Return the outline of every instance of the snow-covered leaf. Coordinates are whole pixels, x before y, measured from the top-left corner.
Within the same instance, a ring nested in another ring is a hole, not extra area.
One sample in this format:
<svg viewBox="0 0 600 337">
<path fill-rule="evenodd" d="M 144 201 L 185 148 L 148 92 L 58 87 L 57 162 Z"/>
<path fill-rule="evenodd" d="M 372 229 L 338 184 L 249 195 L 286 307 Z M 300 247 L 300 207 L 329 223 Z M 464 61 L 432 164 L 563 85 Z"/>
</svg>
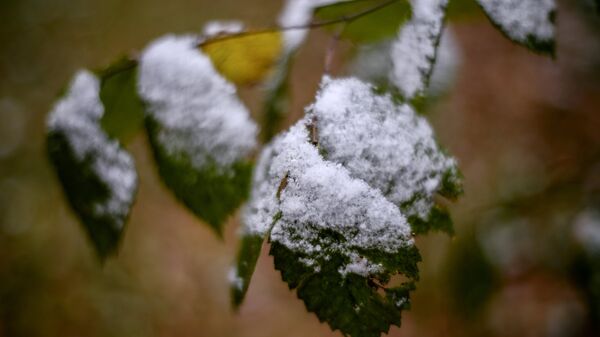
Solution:
<svg viewBox="0 0 600 337">
<path fill-rule="evenodd" d="M 398 31 L 398 27 L 404 22 L 409 19 L 411 14 L 409 2 L 404 0 L 391 2 L 388 0 L 350 0 L 348 1 L 339 1 L 335 3 L 319 7 L 315 9 L 315 16 L 322 21 L 334 20 L 346 17 L 351 17 L 373 10 L 366 15 L 360 17 L 345 24 L 340 37 L 346 38 L 358 43 L 375 42 L 392 36 Z M 337 29 L 334 25 L 332 29 Z"/>
<path fill-rule="evenodd" d="M 556 7 L 555 0 L 478 0 L 479 4 L 490 19 L 508 38 L 537 52 L 553 55 L 555 48 L 555 15 Z"/>
<path fill-rule="evenodd" d="M 305 301 L 307 308 L 332 327 L 352 336 L 374 336 L 400 322 L 399 311 L 408 305 L 408 291 L 412 286 L 411 281 L 399 288 L 393 287 L 386 288 L 391 276 L 400 273 L 412 281 L 418 277 L 417 263 L 420 258 L 411 235 L 410 227 L 398 207 L 387 200 L 380 192 L 361 180 L 353 178 L 347 170 L 338 164 L 324 160 L 310 139 L 311 121 L 303 119 L 264 149 L 255 172 L 252 198 L 244 213 L 244 240 L 252 243 L 253 249 L 247 250 L 250 245 L 242 243 L 237 272 L 232 278 L 232 287 L 239 287 L 238 295 L 247 289 L 252 269 L 239 270 L 242 262 L 253 267 L 260 249 L 259 239 L 268 235 L 272 243 L 271 250 L 277 268 L 291 288 L 298 288 L 298 296 Z M 234 297 L 234 301 L 239 305 L 240 297 Z M 250 258 L 243 258 L 244 249 Z"/>
<path fill-rule="evenodd" d="M 256 143 L 257 127 L 251 119 L 247 110 L 237 96 L 235 87 L 216 72 L 210 59 L 197 48 L 197 39 L 190 36 L 166 36 L 155 41 L 143 52 L 140 62 L 138 89 L 140 96 L 146 104 L 146 124 L 150 141 L 159 167 L 159 171 L 166 184 L 184 204 L 221 234 L 221 226 L 226 217 L 232 213 L 247 196 L 252 167 L 246 159 Z"/>
<path fill-rule="evenodd" d="M 200 47 L 203 52 L 211 59 L 216 69 L 226 78 L 235 84 L 248 85 L 259 83 L 271 72 L 276 65 L 282 52 L 282 39 L 281 32 L 276 30 L 270 30 L 261 32 L 252 32 L 252 31 L 213 37 L 201 42 Z"/>
<path fill-rule="evenodd" d="M 399 103 L 389 94 L 378 93 L 375 87 L 354 78 L 336 79 L 325 77 L 315 102 L 306 109 L 306 117 L 265 147 L 255 171 L 251 199 L 244 212 L 243 243 L 238 259 L 238 271 L 232 274 L 235 304 L 239 305 L 247 288 L 260 248 L 261 238 L 269 237 L 276 266 L 291 289 L 298 289 L 298 296 L 305 301 L 307 308 L 332 327 L 352 336 L 377 336 L 392 324 L 399 324 L 399 313 L 408 303 L 408 293 L 418 276 L 417 263 L 420 258 L 410 232 L 421 234 L 433 229 L 453 232 L 449 214 L 442 204 L 436 202 L 436 195 L 452 200 L 461 193 L 460 177 L 454 160 L 443 153 L 436 144 L 431 128 L 425 119 L 417 115 L 408 104 Z M 386 286 L 391 276 L 400 273 L 409 280 L 399 288 Z"/>
<path fill-rule="evenodd" d="M 136 92 L 137 66 L 137 61 L 127 57 L 123 57 L 112 64 L 108 67 L 98 72 L 98 76 L 100 80 L 100 98 L 105 110 L 101 120 L 102 127 L 110 137 L 125 141 L 129 140 L 138 131 L 143 128 L 143 122 L 144 116 L 142 104 Z"/>
<path fill-rule="evenodd" d="M 388 329 L 390 324 L 399 324 L 399 312 L 408 301 L 407 296 L 397 298 L 389 294 L 383 296 L 378 293 L 379 288 L 385 289 L 392 275 L 399 273 L 414 281 L 418 276 L 417 263 L 420 258 L 411 235 L 409 226 L 399 209 L 375 189 L 362 180 L 353 178 L 345 168 L 322 158 L 318 150 L 310 141 L 309 130 L 310 122 L 302 120 L 276 141 L 275 154 L 269 172 L 272 181 L 286 177 L 286 185 L 279 191 L 276 212 L 280 212 L 280 217 L 270 230 L 271 252 L 275 260 L 275 267 L 282 272 L 282 276 L 292 289 L 297 288 L 299 297 L 304 300 L 307 308 L 332 327 L 352 336 L 374 336 Z"/>
<path fill-rule="evenodd" d="M 393 69 L 390 73 L 390 80 L 406 100 L 411 100 L 422 94 L 427 87 L 436 57 L 437 47 L 442 33 L 446 7 L 448 0 L 411 0 L 412 8 L 412 17 L 406 24 L 401 27 L 397 37 L 392 46 L 391 54 Z"/>
<path fill-rule="evenodd" d="M 65 95 L 55 105 L 48 118 L 47 149 L 71 206 L 85 227 L 101 259 L 115 252 L 137 190 L 137 175 L 132 157 L 116 141 L 109 138 L 99 124 L 105 111 L 99 96 L 100 87 L 99 80 L 90 72 L 82 70 L 75 75 Z"/>
<path fill-rule="evenodd" d="M 426 108 L 429 103 L 444 95 L 450 91 L 457 78 L 457 74 L 462 64 L 462 55 L 453 30 L 448 27 L 443 31 L 439 44 L 436 59 L 430 78 L 428 87 L 423 92 L 424 95 L 418 99 L 412 101 L 414 108 L 420 113 L 424 113 L 423 108 Z M 388 40 L 378 43 L 359 46 L 358 52 L 351 66 L 351 73 L 361 79 L 374 84 L 380 88 L 385 89 L 390 88 L 389 75 L 393 68 L 391 53 L 393 41 Z M 416 103 L 421 103 L 418 107 Z"/>
<path fill-rule="evenodd" d="M 401 207 L 403 213 L 415 228 L 415 232 L 423 233 L 425 228 L 442 229 L 448 232 L 452 231 L 447 219 L 440 224 L 443 207 L 435 207 L 434 195 L 439 194 L 453 198 L 461 191 L 460 176 L 454 159 L 445 155 L 436 144 L 431 127 L 425 118 L 418 116 L 410 105 L 396 103 L 391 95 L 376 93 L 374 87 L 356 79 L 325 79 L 314 104 L 307 109 L 307 114 L 316 120 L 319 146 L 326 159 L 344 166 L 354 178 L 360 179 L 382 192 L 389 201 Z"/>
</svg>

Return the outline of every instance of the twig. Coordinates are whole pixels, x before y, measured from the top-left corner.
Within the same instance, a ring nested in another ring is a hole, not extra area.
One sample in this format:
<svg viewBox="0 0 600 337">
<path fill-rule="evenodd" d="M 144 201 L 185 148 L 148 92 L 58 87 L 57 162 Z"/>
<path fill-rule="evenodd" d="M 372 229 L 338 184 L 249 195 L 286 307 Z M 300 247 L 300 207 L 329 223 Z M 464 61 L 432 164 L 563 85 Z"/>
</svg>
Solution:
<svg viewBox="0 0 600 337">
<path fill-rule="evenodd" d="M 306 25 L 302 25 L 283 27 L 278 27 L 252 31 L 248 31 L 236 33 L 225 34 L 200 42 L 198 46 L 203 46 L 217 42 L 230 39 L 276 32 L 292 30 L 307 29 L 314 29 L 337 24 L 340 23 L 344 23 L 348 24 L 362 17 L 382 9 L 400 0 L 390 0 L 358 13 L 349 16 L 345 16 L 335 19 L 319 22 L 312 22 Z"/>
</svg>

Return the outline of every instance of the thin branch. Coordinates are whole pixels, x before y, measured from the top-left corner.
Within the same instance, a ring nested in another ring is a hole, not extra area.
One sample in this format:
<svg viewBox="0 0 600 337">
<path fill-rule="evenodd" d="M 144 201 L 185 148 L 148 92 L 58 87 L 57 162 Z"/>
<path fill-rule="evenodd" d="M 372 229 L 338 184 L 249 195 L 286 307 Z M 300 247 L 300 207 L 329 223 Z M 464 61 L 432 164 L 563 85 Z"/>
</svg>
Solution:
<svg viewBox="0 0 600 337">
<path fill-rule="evenodd" d="M 236 33 L 225 34 L 200 42 L 198 46 L 203 46 L 217 42 L 230 39 L 263 34 L 286 31 L 293 30 L 307 30 L 319 28 L 342 23 L 348 24 L 367 15 L 382 9 L 401 0 L 389 0 L 373 7 L 349 16 L 344 16 L 335 19 L 319 22 L 312 22 L 306 25 L 302 25 L 283 27 L 278 27 L 263 29 L 262 30 L 248 31 Z"/>
</svg>

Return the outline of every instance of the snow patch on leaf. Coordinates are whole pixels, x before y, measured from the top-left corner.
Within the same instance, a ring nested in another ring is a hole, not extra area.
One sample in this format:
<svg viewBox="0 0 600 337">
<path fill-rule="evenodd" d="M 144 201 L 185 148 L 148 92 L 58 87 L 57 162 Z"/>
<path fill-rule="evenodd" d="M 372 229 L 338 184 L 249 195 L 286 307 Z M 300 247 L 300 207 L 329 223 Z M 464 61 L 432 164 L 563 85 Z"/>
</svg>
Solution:
<svg viewBox="0 0 600 337">
<path fill-rule="evenodd" d="M 299 252 L 309 257 L 303 263 L 318 271 L 320 264 L 329 259 L 331 254 L 339 254 L 346 257 L 352 266 L 340 266 L 340 272 L 369 273 L 375 263 L 367 261 L 363 262 L 364 269 L 359 269 L 358 261 L 364 251 L 375 250 L 391 253 L 411 247 L 414 243 L 406 220 L 397 207 L 391 203 L 377 190 L 372 188 L 362 180 L 352 178 L 347 170 L 340 165 L 326 161 L 319 155 L 317 148 L 310 143 L 306 120 L 301 120 L 288 131 L 279 141 L 282 151 L 273 158 L 270 175 L 280 177 L 285 172 L 287 176 L 287 184 L 281 192 L 279 208 L 282 217 L 275 224 L 271 232 L 271 240 L 283 245 L 292 251 Z M 324 231 L 332 235 L 323 235 Z"/>
<path fill-rule="evenodd" d="M 554 13 L 556 9 L 556 5 L 554 0 L 477 0 L 491 20 L 502 29 L 503 32 L 512 40 L 533 47 L 533 49 L 544 49 L 549 48 L 553 49 L 555 29 L 554 26 Z"/>
<path fill-rule="evenodd" d="M 90 168 L 94 174 L 108 190 L 108 199 L 98 199 L 92 206 L 92 212 L 98 217 L 105 217 L 110 218 L 116 230 L 121 230 L 131 207 L 137 186 L 137 174 L 135 170 L 133 158 L 119 146 L 118 142 L 109 138 L 100 126 L 100 121 L 105 111 L 99 98 L 99 81 L 90 71 L 80 70 L 74 77 L 65 96 L 57 102 L 50 114 L 47 123 L 49 133 L 61 134 L 66 138 L 75 157 L 83 166 L 84 162 L 90 162 Z"/>
<path fill-rule="evenodd" d="M 342 1 L 343 0 L 287 0 L 278 19 L 280 26 L 285 27 L 290 27 L 305 26 L 311 22 L 313 15 L 314 9 L 318 7 Z M 308 33 L 308 29 L 291 29 L 284 31 L 284 50 L 288 53 L 295 51 L 302 43 Z"/>
<path fill-rule="evenodd" d="M 574 235 L 577 241 L 591 254 L 600 254 L 600 211 L 593 209 L 585 209 L 576 216 L 574 223 Z"/>
<path fill-rule="evenodd" d="M 454 159 L 443 154 L 437 145 L 433 136 L 433 131 L 426 119 L 417 115 L 410 105 L 396 103 L 389 94 L 377 94 L 373 86 L 354 78 L 332 80 L 326 78 L 323 82 L 314 104 L 307 108 L 307 115 L 317 120 L 318 143 L 324 152 L 327 160 L 343 165 L 350 173 L 353 178 L 363 180 L 370 186 L 382 192 L 389 201 L 399 206 L 404 204 L 403 211 L 405 216 L 418 216 L 423 219 L 427 218 L 434 204 L 433 195 L 442 188 L 444 176 L 456 171 L 456 163 Z"/>
<path fill-rule="evenodd" d="M 245 25 L 241 21 L 233 20 L 214 20 L 206 23 L 203 28 L 203 36 L 206 38 L 217 36 L 223 34 L 235 34 L 244 31 Z"/>
<path fill-rule="evenodd" d="M 437 47 L 443 28 L 446 7 L 448 0 L 411 0 L 413 13 L 410 21 L 401 27 L 397 40 L 393 43 L 391 51 L 393 70 L 390 74 L 390 80 L 405 98 L 410 99 L 422 93 L 426 88 L 435 60 Z"/>
<path fill-rule="evenodd" d="M 221 167 L 228 166 L 249 154 L 256 144 L 257 125 L 250 119 L 248 111 L 236 95 L 236 88 L 217 73 L 208 57 L 197 48 L 198 39 L 191 36 L 174 36 L 170 35 L 159 39 L 146 48 L 141 57 L 138 88 L 140 96 L 147 104 L 147 113 L 160 124 L 158 140 L 172 156 L 185 154 L 196 168 L 201 168 L 211 160 Z"/>
<path fill-rule="evenodd" d="M 273 149 L 274 145 L 272 143 L 265 146 L 262 151 L 255 167 L 253 175 L 252 189 L 249 203 L 244 208 L 242 213 L 243 235 L 258 235 L 262 237 L 267 233 L 274 218 L 277 210 L 277 202 L 276 198 L 277 188 L 277 184 L 276 177 L 269 176 L 269 172 L 273 158 Z"/>
</svg>

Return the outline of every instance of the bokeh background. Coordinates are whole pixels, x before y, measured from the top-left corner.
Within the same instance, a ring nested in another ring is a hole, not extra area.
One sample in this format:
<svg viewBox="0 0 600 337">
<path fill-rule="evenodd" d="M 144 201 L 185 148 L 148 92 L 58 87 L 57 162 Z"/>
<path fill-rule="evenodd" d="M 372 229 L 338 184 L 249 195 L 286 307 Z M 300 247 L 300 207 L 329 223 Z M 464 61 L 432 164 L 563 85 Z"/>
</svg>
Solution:
<svg viewBox="0 0 600 337">
<path fill-rule="evenodd" d="M 68 206 L 44 152 L 45 118 L 60 90 L 78 68 L 104 66 L 125 52 L 137 50 L 163 33 L 198 32 L 209 19 L 239 19 L 256 28 L 273 25 L 282 4 L 275 0 L 0 0 L 0 337 L 59 336 L 243 336 L 340 336 L 318 321 L 283 283 L 264 248 L 245 303 L 237 314 L 231 310 L 226 274 L 236 254 L 237 215 L 229 221 L 223 242 L 174 200 L 161 183 L 142 134 L 128 146 L 134 154 L 142 183 L 118 256 L 101 267 L 84 232 Z M 541 57 L 506 40 L 469 1 L 460 1 L 447 28 L 453 33 L 456 47 L 452 86 L 428 104 L 428 115 L 442 144 L 457 157 L 465 177 L 465 195 L 452 208 L 457 233 L 453 238 L 437 233 L 417 239 L 423 256 L 421 280 L 413 297 L 412 310 L 404 314 L 402 328 L 392 327 L 389 336 L 512 336 L 517 337 L 600 336 L 600 13 L 589 0 L 565 0 L 559 1 L 557 58 Z M 328 33 L 315 30 L 299 53 L 292 76 L 293 107 L 286 122 L 288 126 L 302 115 L 302 107 L 311 102 L 323 69 L 324 53 L 329 41 Z M 335 60 L 333 74 L 346 74 L 353 46 L 342 44 Z M 243 90 L 241 94 L 257 118 L 260 111 L 261 89 Z"/>
</svg>

